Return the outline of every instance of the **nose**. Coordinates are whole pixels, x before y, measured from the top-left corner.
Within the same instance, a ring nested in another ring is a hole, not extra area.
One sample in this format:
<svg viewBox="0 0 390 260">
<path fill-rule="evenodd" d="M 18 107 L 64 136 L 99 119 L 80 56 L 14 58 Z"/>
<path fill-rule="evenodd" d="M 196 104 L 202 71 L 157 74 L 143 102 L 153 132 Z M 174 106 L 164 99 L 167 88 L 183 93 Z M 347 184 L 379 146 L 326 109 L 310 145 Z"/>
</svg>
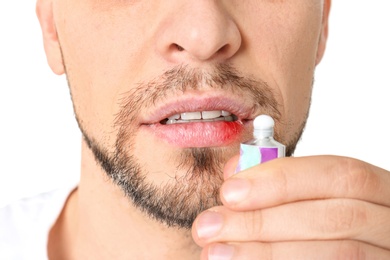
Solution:
<svg viewBox="0 0 390 260">
<path fill-rule="evenodd" d="M 211 60 L 220 62 L 230 59 L 240 49 L 242 38 L 238 27 L 233 19 L 219 1 L 200 0 L 194 1 L 175 1 L 180 3 L 179 6 L 173 7 L 171 12 L 167 12 L 165 18 L 160 25 L 157 43 L 157 51 L 168 61 L 174 63 L 202 62 Z"/>
</svg>

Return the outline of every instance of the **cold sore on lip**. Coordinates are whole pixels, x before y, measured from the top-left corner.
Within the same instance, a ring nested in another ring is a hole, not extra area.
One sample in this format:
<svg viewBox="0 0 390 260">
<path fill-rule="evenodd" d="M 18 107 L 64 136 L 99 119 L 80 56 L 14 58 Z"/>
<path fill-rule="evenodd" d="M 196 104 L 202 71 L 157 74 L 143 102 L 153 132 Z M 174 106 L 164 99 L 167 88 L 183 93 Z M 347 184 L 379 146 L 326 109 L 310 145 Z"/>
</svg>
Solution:
<svg viewBox="0 0 390 260">
<path fill-rule="evenodd" d="M 188 117 L 182 113 L 180 116 L 176 115 L 171 116 L 157 123 L 149 125 L 150 128 L 157 137 L 162 139 L 175 146 L 182 147 L 215 147 L 228 145 L 240 139 L 241 136 L 244 129 L 244 123 L 233 114 L 223 111 L 220 116 L 213 118 L 205 118 L 207 119 L 200 118 L 198 113 L 202 114 L 202 112 L 190 112 L 194 113 Z"/>
</svg>

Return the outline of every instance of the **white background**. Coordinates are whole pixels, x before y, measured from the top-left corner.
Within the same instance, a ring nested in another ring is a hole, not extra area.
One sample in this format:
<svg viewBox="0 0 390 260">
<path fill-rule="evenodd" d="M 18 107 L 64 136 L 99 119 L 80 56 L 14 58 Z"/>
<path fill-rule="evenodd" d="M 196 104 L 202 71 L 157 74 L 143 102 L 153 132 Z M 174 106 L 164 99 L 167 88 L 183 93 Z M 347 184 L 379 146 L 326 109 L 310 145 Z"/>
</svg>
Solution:
<svg viewBox="0 0 390 260">
<path fill-rule="evenodd" d="M 65 77 L 55 76 L 47 66 L 43 50 L 39 25 L 35 15 L 35 0 L 21 1 L 0 1 L 0 154 L 0 206 L 21 197 L 52 189 L 77 180 L 80 161 L 80 143 L 81 137 L 74 119 Z M 317 69 L 312 108 L 306 130 L 295 156 L 321 154 L 333 154 L 350 156 L 364 160 L 390 170 L 390 126 L 389 122 L 390 104 L 390 14 L 390 1 L 384 0 L 361 1 L 357 0 L 335 0 L 332 5 L 328 46 L 324 59 Z"/>
</svg>

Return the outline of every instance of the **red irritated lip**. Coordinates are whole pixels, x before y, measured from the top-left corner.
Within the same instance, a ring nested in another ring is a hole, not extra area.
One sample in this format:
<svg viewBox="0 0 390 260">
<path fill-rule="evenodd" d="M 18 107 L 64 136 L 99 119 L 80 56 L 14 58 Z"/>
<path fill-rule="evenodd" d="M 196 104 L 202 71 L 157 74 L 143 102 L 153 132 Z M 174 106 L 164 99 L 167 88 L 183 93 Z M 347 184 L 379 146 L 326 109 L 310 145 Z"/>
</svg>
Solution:
<svg viewBox="0 0 390 260">
<path fill-rule="evenodd" d="M 244 125 L 239 121 L 228 122 L 224 121 L 220 121 L 216 122 L 199 122 L 179 124 L 170 125 L 154 124 L 149 126 L 156 136 L 163 139 L 176 146 L 183 147 L 208 147 L 225 146 L 239 140 L 244 129 Z"/>
<path fill-rule="evenodd" d="M 243 134 L 247 127 L 247 122 L 255 117 L 253 107 L 244 102 L 240 102 L 235 99 L 231 99 L 224 97 L 213 97 L 204 98 L 198 97 L 182 98 L 178 101 L 166 104 L 153 111 L 150 115 L 146 116 L 142 122 L 142 128 L 146 128 L 152 132 L 157 138 L 160 138 L 173 145 L 180 147 L 212 147 L 225 146 L 238 141 L 242 138 Z M 162 123 L 167 119 L 173 115 L 190 112 L 215 111 L 217 110 L 226 111 L 233 115 L 234 120 L 222 121 L 190 121 L 185 123 L 167 124 Z"/>
</svg>

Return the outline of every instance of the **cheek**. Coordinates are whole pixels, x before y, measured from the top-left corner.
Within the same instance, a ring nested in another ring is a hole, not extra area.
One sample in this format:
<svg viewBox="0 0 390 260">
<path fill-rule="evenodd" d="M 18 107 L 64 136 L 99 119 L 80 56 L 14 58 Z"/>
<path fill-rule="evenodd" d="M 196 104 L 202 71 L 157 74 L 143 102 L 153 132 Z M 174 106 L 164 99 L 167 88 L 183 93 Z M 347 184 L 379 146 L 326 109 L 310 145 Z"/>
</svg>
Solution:
<svg viewBox="0 0 390 260">
<path fill-rule="evenodd" d="M 282 93 L 284 100 L 287 125 L 291 125 L 300 126 L 307 117 L 311 99 L 316 55 L 318 38 L 316 36 L 312 38 L 307 38 L 303 41 L 296 40 L 297 45 L 291 46 L 292 51 L 289 52 L 289 56 L 285 63 L 285 68 L 281 70 L 285 76 L 280 84 L 283 86 Z M 306 33 L 299 34 L 301 38 L 305 38 Z"/>
<path fill-rule="evenodd" d="M 274 87 L 278 99 L 282 106 L 282 123 L 288 126 L 286 129 L 287 133 L 296 131 L 297 127 L 299 127 L 306 118 L 310 102 L 317 49 L 320 32 L 321 18 L 321 8 L 310 6 L 296 10 L 292 14 L 280 12 L 281 19 L 273 19 L 269 17 L 257 24 L 257 31 L 253 27 L 249 30 L 258 32 L 252 37 L 253 57 L 261 72 L 269 83 Z"/>
<path fill-rule="evenodd" d="M 128 25 L 124 10 L 115 14 L 91 13 L 88 8 L 80 4 L 80 8 L 74 8 L 72 12 L 68 14 L 60 24 L 59 32 L 67 38 L 60 38 L 68 78 L 70 85 L 75 111 L 83 127 L 93 138 L 113 145 L 115 141 L 116 131 L 113 127 L 115 118 L 120 108 L 119 104 L 124 94 L 129 91 L 139 79 L 140 73 L 143 69 L 141 57 L 146 56 L 141 46 L 146 44 L 134 35 L 140 34 L 142 28 Z"/>
</svg>

